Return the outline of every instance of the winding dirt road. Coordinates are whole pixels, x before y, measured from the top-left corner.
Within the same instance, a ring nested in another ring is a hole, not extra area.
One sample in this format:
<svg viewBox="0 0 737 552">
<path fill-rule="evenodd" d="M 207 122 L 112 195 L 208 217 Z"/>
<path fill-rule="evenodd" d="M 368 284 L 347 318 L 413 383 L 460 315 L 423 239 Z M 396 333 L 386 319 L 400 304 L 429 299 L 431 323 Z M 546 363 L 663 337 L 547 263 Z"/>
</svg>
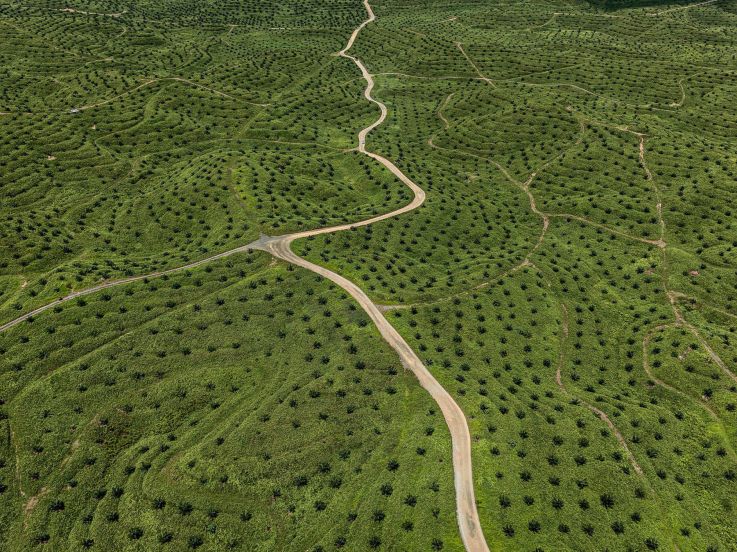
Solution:
<svg viewBox="0 0 737 552">
<path fill-rule="evenodd" d="M 375 81 L 361 60 L 347 53 L 364 27 L 376 19 L 368 0 L 363 0 L 368 16 L 353 32 L 347 44 L 337 55 L 351 60 L 357 65 L 367 83 L 364 93 L 365 98 L 379 107 L 380 117 L 358 133 L 358 151 L 381 163 L 414 192 L 414 198 L 410 203 L 394 211 L 356 223 L 305 231 L 277 237 L 264 236 L 250 245 L 255 249 L 263 250 L 278 258 L 316 273 L 330 280 L 348 292 L 359 303 L 375 324 L 383 337 L 398 354 L 404 366 L 415 374 L 422 386 L 439 405 L 451 434 L 458 523 L 462 540 L 468 552 L 489 552 L 480 524 L 475 498 L 472 469 L 470 432 L 463 412 L 450 395 L 431 374 L 417 355 L 361 288 L 341 275 L 301 258 L 291 250 L 291 243 L 297 239 L 341 231 L 372 224 L 413 210 L 421 206 L 425 199 L 425 192 L 389 160 L 378 154 L 366 150 L 366 136 L 383 122 L 387 115 L 387 106 L 371 96 Z"/>
<path fill-rule="evenodd" d="M 38 308 L 0 326 L 0 333 L 62 303 L 112 287 L 193 268 L 209 262 L 253 249 L 262 250 L 278 258 L 311 271 L 330 280 L 348 292 L 361 306 L 373 321 L 385 340 L 398 354 L 403 365 L 414 373 L 421 385 L 439 405 L 450 432 L 452 441 L 452 455 L 458 524 L 463 543 L 468 552 L 489 552 L 481 527 L 476 504 L 472 468 L 471 440 L 468 425 L 463 412 L 451 396 L 432 375 L 408 344 L 361 288 L 341 275 L 301 258 L 291 250 L 291 243 L 298 239 L 347 230 L 368 225 L 409 212 L 421 206 L 425 199 L 425 192 L 388 159 L 366 149 L 366 138 L 370 132 L 384 122 L 388 111 L 386 105 L 371 96 L 375 80 L 360 59 L 348 54 L 361 30 L 376 19 L 368 0 L 363 0 L 368 17 L 352 33 L 346 45 L 337 55 L 353 61 L 360 70 L 366 83 L 364 97 L 379 108 L 380 116 L 371 124 L 358 133 L 358 151 L 379 162 L 412 190 L 414 197 L 410 203 L 396 210 L 362 221 L 279 236 L 263 236 L 254 242 L 189 264 L 163 271 L 105 282 L 83 290 L 76 291 Z"/>
<path fill-rule="evenodd" d="M 421 385 L 439 405 L 450 431 L 452 440 L 454 477 L 458 520 L 461 537 L 468 552 L 489 552 L 481 529 L 475 499 L 472 470 L 470 432 L 463 412 L 450 395 L 429 372 L 417 355 L 361 288 L 346 278 L 321 266 L 312 263 L 298 256 L 291 250 L 290 245 L 299 235 L 290 235 L 271 238 L 265 237 L 251 245 L 255 248 L 263 250 L 278 258 L 316 273 L 330 280 L 348 292 L 362 307 L 377 327 L 384 338 L 399 355 L 403 365 L 414 373 Z"/>
</svg>

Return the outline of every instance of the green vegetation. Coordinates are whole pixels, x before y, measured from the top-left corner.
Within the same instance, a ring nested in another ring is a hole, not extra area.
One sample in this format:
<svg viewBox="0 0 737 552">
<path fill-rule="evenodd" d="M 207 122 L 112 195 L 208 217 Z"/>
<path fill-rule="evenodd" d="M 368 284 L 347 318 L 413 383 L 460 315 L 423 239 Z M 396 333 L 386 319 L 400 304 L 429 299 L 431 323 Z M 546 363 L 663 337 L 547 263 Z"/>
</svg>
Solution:
<svg viewBox="0 0 737 552">
<path fill-rule="evenodd" d="M 378 19 L 362 29 L 351 50 L 375 77 L 373 95 L 388 106 L 388 119 L 368 136 L 367 148 L 390 159 L 428 194 L 419 209 L 371 225 L 294 242 L 293 251 L 360 284 L 465 412 L 471 434 L 476 495 L 483 530 L 491 550 L 666 550 L 722 552 L 737 549 L 737 260 L 737 156 L 737 4 L 730 0 L 695 5 L 654 2 L 448 2 L 390 0 L 372 5 Z M 240 253 L 186 270 L 110 288 L 54 307 L 0 334 L 0 548 L 12 550 L 462 550 L 455 513 L 450 437 L 441 413 L 347 292 L 314 275 L 258 253 Z M 409 203 L 412 193 L 389 172 L 356 150 L 358 132 L 378 117 L 355 63 L 335 55 L 367 15 L 361 1 L 116 2 L 43 1 L 0 5 L 0 324 L 99 282 L 174 268 L 246 245 L 259 237 L 368 219 Z"/>
<path fill-rule="evenodd" d="M 11 363 L 2 375 L 4 431 L 12 432 L 2 448 L 2 484 L 3 539 L 11 549 L 33 549 L 38 543 L 57 550 L 82 548 L 162 550 L 194 548 L 200 542 L 209 550 L 333 547 L 338 543 L 360 549 L 372 541 L 430 545 L 433 540 L 457 546 L 448 432 L 439 411 L 409 373 L 403 370 L 364 313 L 339 290 L 307 272 L 268 266 L 268 256 L 259 253 L 209 265 L 205 269 L 121 287 L 73 304 L 2 334 L 2 353 Z"/>
</svg>

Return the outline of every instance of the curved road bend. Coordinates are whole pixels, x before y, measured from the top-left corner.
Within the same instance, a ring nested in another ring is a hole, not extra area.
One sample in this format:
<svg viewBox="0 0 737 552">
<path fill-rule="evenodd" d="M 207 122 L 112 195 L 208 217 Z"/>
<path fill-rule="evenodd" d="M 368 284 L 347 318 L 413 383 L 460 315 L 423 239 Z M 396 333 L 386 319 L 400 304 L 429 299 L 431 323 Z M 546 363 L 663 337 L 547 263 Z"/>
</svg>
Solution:
<svg viewBox="0 0 737 552">
<path fill-rule="evenodd" d="M 332 281 L 352 295 L 373 321 L 386 341 L 399 355 L 403 365 L 414 373 L 423 388 L 429 393 L 439 406 L 451 433 L 457 514 L 461 537 L 468 552 L 489 552 L 481 529 L 475 500 L 472 471 L 470 434 L 464 414 L 447 391 L 438 382 L 427 369 L 417 355 L 361 288 L 346 278 L 321 266 L 312 263 L 296 255 L 290 248 L 291 242 L 301 236 L 295 234 L 271 238 L 265 237 L 254 243 L 253 247 L 267 252 L 278 258 L 307 269 Z"/>
<path fill-rule="evenodd" d="M 305 231 L 276 237 L 264 236 L 252 243 L 178 267 L 162 271 L 110 281 L 82 290 L 76 291 L 31 311 L 0 326 L 0 333 L 62 303 L 112 287 L 193 268 L 212 261 L 254 249 L 263 250 L 278 258 L 316 273 L 330 280 L 351 294 L 371 318 L 386 341 L 398 354 L 404 366 L 415 374 L 421 385 L 439 405 L 451 435 L 457 515 L 461 538 L 468 552 L 489 552 L 480 524 L 474 493 L 470 434 L 466 419 L 461 409 L 449 394 L 429 372 L 417 355 L 361 288 L 343 276 L 308 261 L 296 255 L 290 248 L 292 242 L 297 239 L 346 230 L 371 224 L 411 211 L 422 205 L 425 199 L 425 192 L 399 169 L 394 163 L 380 155 L 366 150 L 365 144 L 367 135 L 384 121 L 387 115 L 387 106 L 371 96 L 374 80 L 361 60 L 347 53 L 353 45 L 360 31 L 376 19 L 368 0 L 363 0 L 368 16 L 353 32 L 345 48 L 337 54 L 353 61 L 360 70 L 367 84 L 364 93 L 366 99 L 380 108 L 380 116 L 376 121 L 360 131 L 358 151 L 379 162 L 413 191 L 414 197 L 410 203 L 394 211 L 359 222 Z"/>
</svg>

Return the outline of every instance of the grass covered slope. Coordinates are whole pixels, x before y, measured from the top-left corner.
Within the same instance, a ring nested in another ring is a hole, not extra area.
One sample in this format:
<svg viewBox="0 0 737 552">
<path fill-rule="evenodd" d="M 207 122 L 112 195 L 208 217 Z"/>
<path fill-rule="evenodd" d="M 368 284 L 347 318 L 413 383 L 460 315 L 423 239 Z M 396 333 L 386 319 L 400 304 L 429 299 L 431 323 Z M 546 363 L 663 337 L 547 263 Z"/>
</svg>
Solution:
<svg viewBox="0 0 737 552">
<path fill-rule="evenodd" d="M 373 75 L 373 96 L 388 106 L 387 119 L 368 136 L 367 148 L 391 160 L 428 194 L 421 208 L 368 226 L 296 241 L 293 251 L 352 280 L 370 295 L 464 412 L 470 426 L 476 496 L 484 534 L 491 550 L 590 550 L 723 552 L 736 549 L 737 425 L 737 353 L 734 348 L 737 232 L 733 220 L 737 181 L 735 88 L 737 25 L 735 0 L 608 8 L 587 3 L 391 1 L 373 4 L 377 19 L 362 29 L 351 49 Z M 22 550 L 462 550 L 455 511 L 449 432 L 438 408 L 399 362 L 364 313 L 340 288 L 258 253 L 241 253 L 193 269 L 120 286 L 64 303 L 0 334 L 0 547 Z M 0 5 L 0 221 L 0 323 L 100 281 L 175 267 L 245 245 L 258 237 L 363 220 L 408 204 L 412 195 L 391 173 L 356 150 L 356 133 L 378 117 L 355 63 L 335 55 L 367 14 L 360 1 L 224 2 L 44 2 Z"/>
<path fill-rule="evenodd" d="M 337 289 L 309 273 L 269 264 L 264 254 L 246 255 L 162 280 L 134 284 L 69 305 L 2 334 L 3 426 L 10 438 L 2 447 L 2 540 L 12 549 L 178 549 L 302 550 L 343 545 L 355 550 L 389 542 L 411 548 L 416 542 L 429 549 L 435 543 L 457 544 L 448 433 L 440 413 L 411 375 L 404 371 L 364 314 Z"/>
</svg>

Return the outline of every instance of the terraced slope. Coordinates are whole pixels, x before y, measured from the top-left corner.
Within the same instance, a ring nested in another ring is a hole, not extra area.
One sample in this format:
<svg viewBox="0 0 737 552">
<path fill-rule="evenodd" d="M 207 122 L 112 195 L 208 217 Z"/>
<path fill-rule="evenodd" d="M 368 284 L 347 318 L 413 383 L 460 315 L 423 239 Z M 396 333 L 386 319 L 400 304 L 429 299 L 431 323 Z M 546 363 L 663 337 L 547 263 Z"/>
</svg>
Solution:
<svg viewBox="0 0 737 552">
<path fill-rule="evenodd" d="M 524 3 L 450 5 L 427 0 L 369 5 L 298 0 L 277 5 L 157 3 L 9 4 L 2 7 L 0 119 L 2 217 L 0 232 L 0 419 L 7 436 L 0 452 L 0 540 L 11 549 L 370 549 L 447 550 L 488 548 L 510 550 L 731 550 L 737 546 L 733 499 L 736 482 L 734 308 L 732 196 L 735 188 L 735 2 L 614 6 Z M 332 279 L 357 299 L 308 272 L 252 252 L 255 247 Z M 464 525 L 463 512 L 478 512 L 478 524 Z M 441 401 L 440 409 L 401 362 Z M 468 423 L 466 450 L 456 439 Z"/>
<path fill-rule="evenodd" d="M 378 129 L 372 147 L 393 160 L 428 193 L 424 206 L 412 214 L 345 235 L 316 238 L 295 244 L 296 251 L 361 283 L 440 382 L 457 400 L 470 422 L 479 516 L 490 548 L 520 550 L 728 550 L 737 545 L 732 509 L 736 466 L 733 431 L 736 402 L 733 303 L 737 275 L 727 253 L 736 237 L 730 220 L 737 168 L 731 150 L 735 136 L 735 106 L 725 106 L 734 73 L 735 6 L 721 2 L 669 11 L 664 7 L 600 12 L 588 6 L 540 6 L 533 3 L 457 7 L 437 4 L 417 17 L 421 3 L 384 4 L 377 9 L 378 21 L 355 45 L 377 78 L 376 94 L 390 106 L 390 124 Z"/>
</svg>

